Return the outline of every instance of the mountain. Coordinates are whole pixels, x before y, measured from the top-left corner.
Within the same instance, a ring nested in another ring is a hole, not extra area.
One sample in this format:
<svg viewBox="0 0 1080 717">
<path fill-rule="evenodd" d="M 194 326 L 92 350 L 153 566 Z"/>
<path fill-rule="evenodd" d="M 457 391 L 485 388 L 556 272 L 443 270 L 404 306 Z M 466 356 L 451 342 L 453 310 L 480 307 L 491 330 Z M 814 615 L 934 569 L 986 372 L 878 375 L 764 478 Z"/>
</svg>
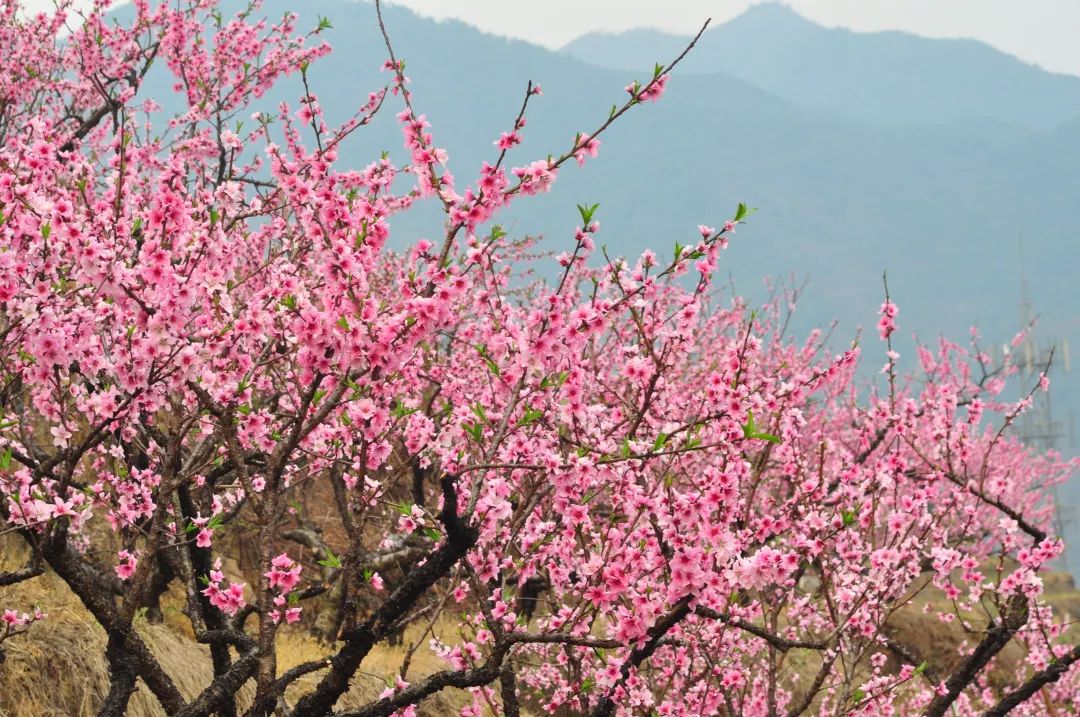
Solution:
<svg viewBox="0 0 1080 717">
<path fill-rule="evenodd" d="M 751 6 L 745 13 L 707 32 L 686 62 L 684 72 L 707 73 L 721 71 L 775 94 L 802 107 L 840 112 L 883 124 L 940 124 L 977 118 L 1033 129 L 1047 129 L 1080 115 L 1080 78 L 1050 73 L 976 41 L 928 39 L 901 32 L 860 33 L 814 24 L 783 4 L 765 3 Z M 685 46 L 689 38 L 650 30 L 637 30 L 619 34 L 590 33 L 569 43 L 562 52 L 597 66 L 640 71 Z"/>
</svg>

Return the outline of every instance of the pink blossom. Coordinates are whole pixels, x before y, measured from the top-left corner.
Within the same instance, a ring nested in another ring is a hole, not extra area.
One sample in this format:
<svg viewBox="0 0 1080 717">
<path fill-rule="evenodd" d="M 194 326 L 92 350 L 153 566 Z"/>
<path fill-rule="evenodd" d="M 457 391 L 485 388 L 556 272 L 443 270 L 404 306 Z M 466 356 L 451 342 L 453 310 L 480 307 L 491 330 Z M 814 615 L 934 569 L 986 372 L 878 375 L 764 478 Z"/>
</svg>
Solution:
<svg viewBox="0 0 1080 717">
<path fill-rule="evenodd" d="M 130 552 L 126 550 L 121 550 L 118 554 L 118 563 L 114 569 L 118 577 L 122 580 L 127 580 L 135 573 L 138 562 L 137 558 Z"/>
</svg>

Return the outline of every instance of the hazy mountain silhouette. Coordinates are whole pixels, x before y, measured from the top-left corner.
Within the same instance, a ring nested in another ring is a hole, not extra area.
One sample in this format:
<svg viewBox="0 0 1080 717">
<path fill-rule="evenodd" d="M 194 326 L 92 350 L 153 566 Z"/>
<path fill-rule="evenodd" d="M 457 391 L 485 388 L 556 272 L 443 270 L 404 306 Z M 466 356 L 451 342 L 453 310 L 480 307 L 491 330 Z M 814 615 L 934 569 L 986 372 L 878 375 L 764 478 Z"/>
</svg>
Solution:
<svg viewBox="0 0 1080 717">
<path fill-rule="evenodd" d="M 804 107 L 833 110 L 885 124 L 941 124 L 964 119 L 981 118 L 1033 128 L 1049 128 L 1080 114 L 1080 78 L 1050 73 L 976 41 L 928 39 L 901 32 L 860 33 L 818 26 L 782 4 L 756 4 L 736 18 L 707 32 L 686 65 L 685 72 L 708 73 L 722 71 Z M 686 44 L 688 38 L 650 30 L 638 30 L 619 34 L 590 33 L 568 44 L 563 51 L 597 66 L 644 71 L 653 58 L 668 57 Z"/>
</svg>

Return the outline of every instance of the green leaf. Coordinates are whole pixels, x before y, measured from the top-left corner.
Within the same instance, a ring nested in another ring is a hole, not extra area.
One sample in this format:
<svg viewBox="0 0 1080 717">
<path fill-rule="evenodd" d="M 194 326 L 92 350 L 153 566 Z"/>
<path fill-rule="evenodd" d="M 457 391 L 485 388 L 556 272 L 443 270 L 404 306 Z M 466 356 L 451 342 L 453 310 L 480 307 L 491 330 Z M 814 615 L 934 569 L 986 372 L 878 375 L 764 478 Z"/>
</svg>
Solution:
<svg viewBox="0 0 1080 717">
<path fill-rule="evenodd" d="M 1 452 L 0 453 L 0 470 L 5 471 L 10 469 L 12 458 L 12 448 L 8 448 Z"/>
<path fill-rule="evenodd" d="M 51 234 L 51 224 L 47 222 L 42 225 L 40 229 L 43 239 L 48 240 Z"/>
<path fill-rule="evenodd" d="M 595 687 L 596 683 L 596 679 L 590 676 L 584 679 L 581 686 L 581 691 L 586 693 L 591 691 Z"/>
<path fill-rule="evenodd" d="M 297 306 L 297 300 L 295 296 L 291 294 L 286 294 L 280 301 L 281 305 L 291 310 L 296 310 Z"/>
<path fill-rule="evenodd" d="M 406 407 L 404 403 L 400 401 L 396 401 L 392 409 L 392 415 L 396 418 L 402 418 L 417 412 L 420 409 Z"/>
<path fill-rule="evenodd" d="M 346 332 L 350 330 L 350 326 L 346 316 L 341 316 L 338 321 L 337 324 L 342 330 Z"/>
<path fill-rule="evenodd" d="M 544 413 L 542 410 L 535 409 L 531 407 L 527 407 L 522 418 L 518 423 L 519 426 L 525 426 L 530 425 L 538 421 L 543 417 Z"/>
<path fill-rule="evenodd" d="M 624 458 L 628 458 L 632 453 L 630 442 L 630 440 L 628 437 L 624 439 L 620 449 L 620 455 Z"/>
<path fill-rule="evenodd" d="M 424 534 L 428 536 L 432 540 L 436 542 L 440 541 L 442 537 L 441 532 L 437 529 L 433 527 L 430 527 L 423 530 Z"/>
<path fill-rule="evenodd" d="M 857 516 L 855 509 L 844 509 L 841 514 L 842 522 L 844 526 L 850 526 L 856 522 Z"/>
<path fill-rule="evenodd" d="M 749 207 L 744 203 L 739 202 L 734 219 L 735 222 L 740 222 L 757 212 L 759 210 L 754 207 Z"/>
<path fill-rule="evenodd" d="M 500 376 L 500 370 L 497 364 L 489 355 L 486 345 L 478 344 L 475 347 L 481 357 L 485 362 L 490 372 L 496 376 Z"/>
<path fill-rule="evenodd" d="M 478 418 L 483 421 L 487 421 L 487 418 L 485 410 L 482 404 L 478 403 L 473 403 L 471 409 Z"/>
<path fill-rule="evenodd" d="M 863 701 L 866 697 L 866 693 L 861 689 L 855 689 L 852 693 L 852 701 L 857 704 Z"/>
<path fill-rule="evenodd" d="M 744 439 L 764 440 L 773 443 L 781 443 L 782 441 L 778 436 L 762 431 L 758 431 L 755 422 L 752 411 L 748 409 L 747 416 L 747 422 L 742 426 Z"/>
<path fill-rule="evenodd" d="M 565 383 L 570 373 L 566 371 L 562 371 L 557 374 L 546 376 L 541 380 L 540 387 L 542 390 L 553 386 L 560 387 Z"/>
<path fill-rule="evenodd" d="M 654 76 L 653 74 L 654 79 L 659 78 L 665 66 L 660 63 L 656 63 L 654 67 Z"/>
<path fill-rule="evenodd" d="M 747 410 L 747 421 L 743 426 L 743 434 L 744 438 L 752 438 L 756 430 L 755 422 L 752 410 Z"/>
<path fill-rule="evenodd" d="M 660 432 L 654 442 L 653 447 L 653 451 L 658 451 L 663 448 L 666 444 L 669 437 L 667 433 Z"/>
<path fill-rule="evenodd" d="M 337 556 L 327 547 L 325 551 L 326 553 L 326 559 L 318 561 L 319 565 L 336 569 L 340 569 L 342 566 L 341 559 Z"/>
<path fill-rule="evenodd" d="M 483 425 L 476 423 L 466 423 L 462 426 L 468 434 L 472 437 L 475 442 L 480 443 L 483 435 Z"/>
<path fill-rule="evenodd" d="M 916 667 L 913 674 L 920 675 L 924 673 L 928 666 L 928 662 L 924 661 Z"/>
<path fill-rule="evenodd" d="M 599 208 L 599 204 L 587 205 L 579 205 L 577 206 L 583 222 L 584 227 L 588 227 L 592 222 L 595 211 Z"/>
</svg>

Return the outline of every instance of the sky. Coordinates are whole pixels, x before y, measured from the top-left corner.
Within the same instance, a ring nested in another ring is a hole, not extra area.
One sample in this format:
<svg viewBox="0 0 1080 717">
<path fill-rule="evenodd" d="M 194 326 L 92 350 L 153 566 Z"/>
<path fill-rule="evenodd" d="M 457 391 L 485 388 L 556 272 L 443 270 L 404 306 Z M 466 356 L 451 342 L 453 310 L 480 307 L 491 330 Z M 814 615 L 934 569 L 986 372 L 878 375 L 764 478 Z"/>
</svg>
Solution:
<svg viewBox="0 0 1080 717">
<path fill-rule="evenodd" d="M 796 11 L 819 24 L 862 31 L 903 30 L 930 37 L 958 37 L 978 39 L 1001 50 L 1052 71 L 1080 75 L 1080 0 L 781 0 Z M 757 0 L 388 0 L 429 17 L 459 19 L 492 33 L 521 39 L 555 49 L 590 31 L 615 32 L 632 28 L 652 27 L 675 33 L 693 33 L 708 16 L 718 25 L 738 15 Z M 22 0 L 24 8 L 34 11 L 52 8 L 54 0 Z"/>
<path fill-rule="evenodd" d="M 1080 0 L 784 0 L 786 4 L 804 16 L 822 25 L 846 27 L 858 31 L 903 30 L 930 37 L 972 37 L 1051 71 L 1080 75 Z M 617 31 L 640 27 L 653 27 L 671 32 L 692 33 L 710 16 L 717 25 L 742 13 L 753 0 L 393 0 L 428 17 L 460 19 L 489 32 L 523 39 L 555 49 L 592 30 Z"/>
</svg>

